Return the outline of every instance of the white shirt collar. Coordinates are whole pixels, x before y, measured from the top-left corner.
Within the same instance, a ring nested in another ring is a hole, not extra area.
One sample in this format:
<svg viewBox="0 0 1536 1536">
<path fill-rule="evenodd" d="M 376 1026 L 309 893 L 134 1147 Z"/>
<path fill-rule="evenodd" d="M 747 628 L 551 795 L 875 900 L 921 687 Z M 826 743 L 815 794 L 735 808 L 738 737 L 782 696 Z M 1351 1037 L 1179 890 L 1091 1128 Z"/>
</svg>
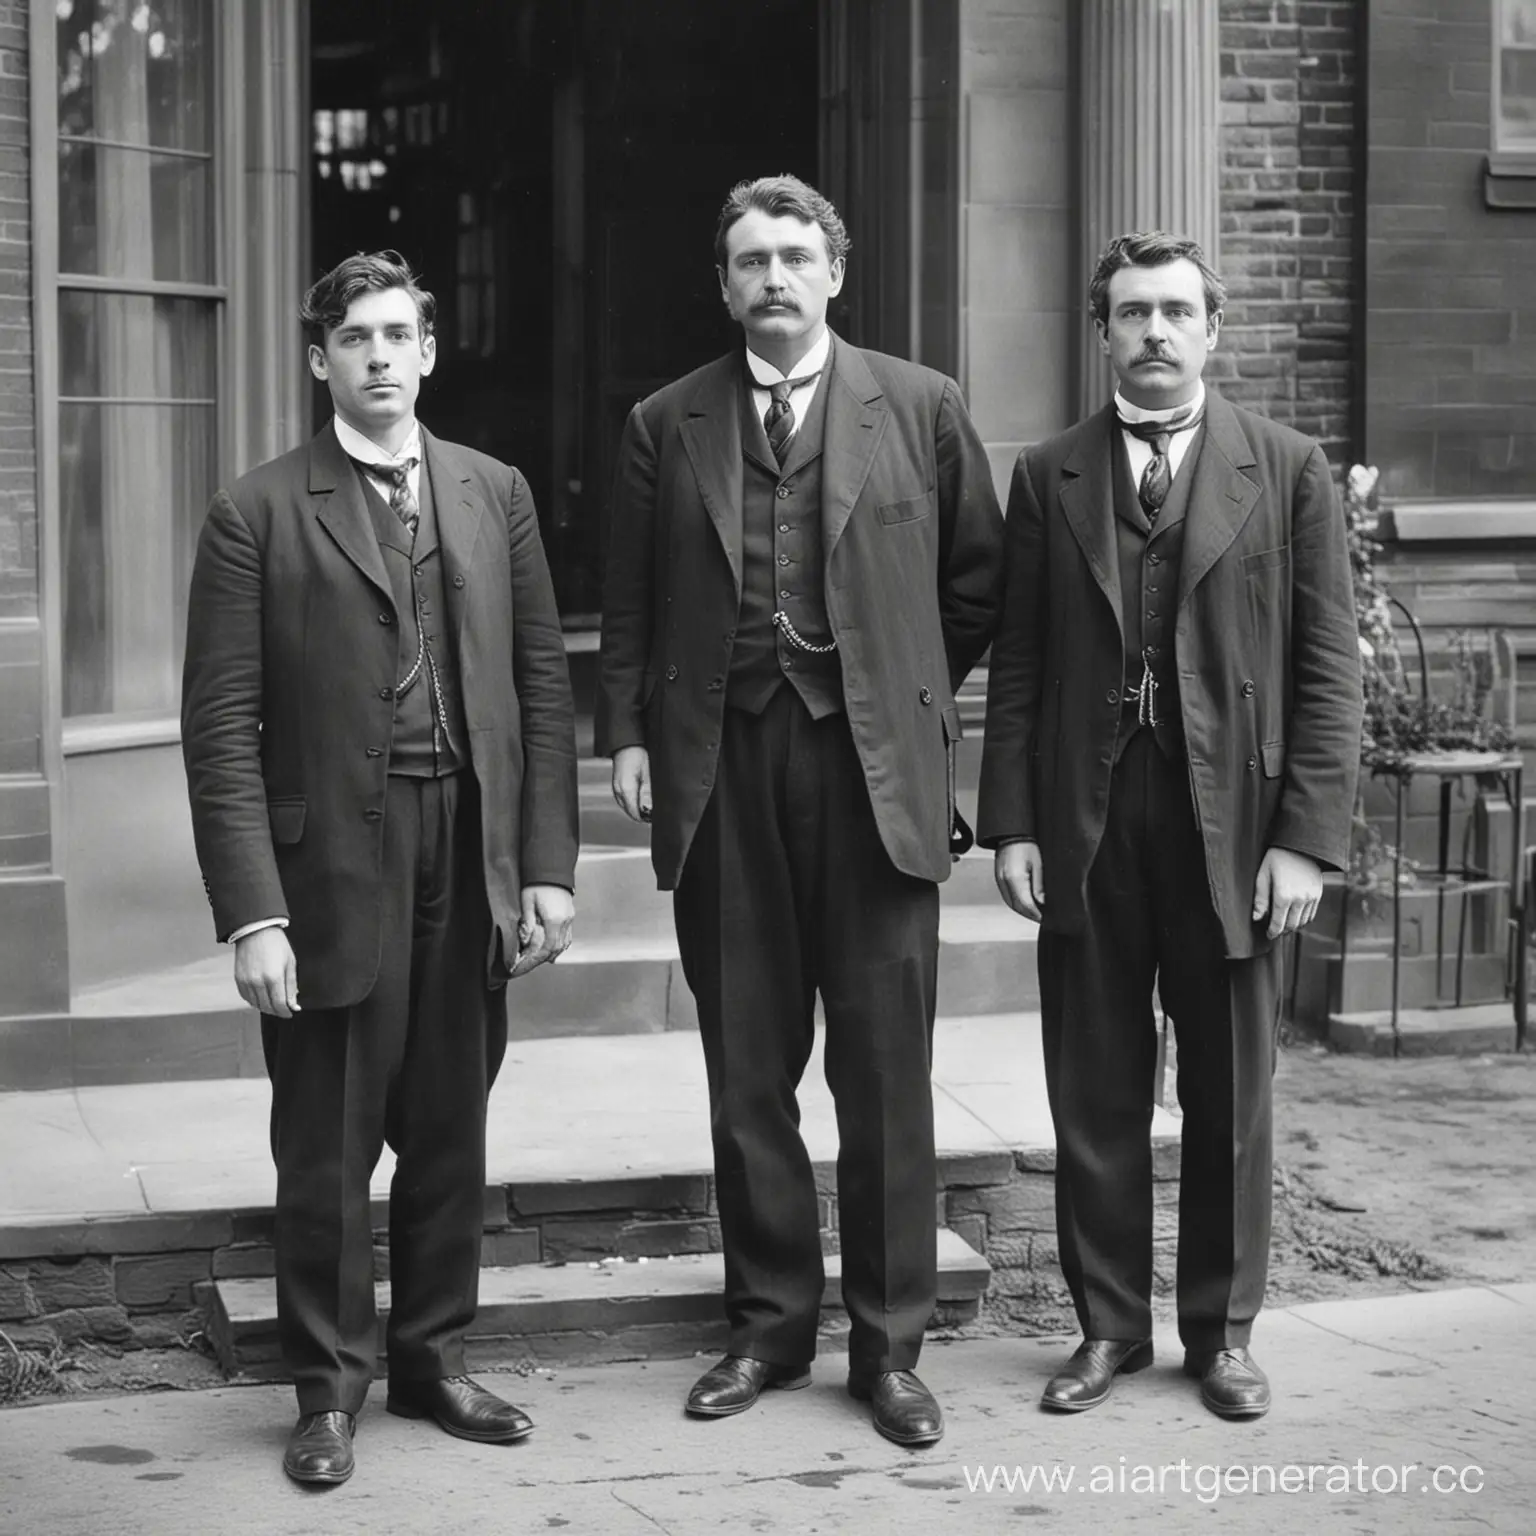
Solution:
<svg viewBox="0 0 1536 1536">
<path fill-rule="evenodd" d="M 1137 406 L 1125 398 L 1118 388 L 1115 393 L 1114 402 L 1117 412 L 1124 420 L 1137 423 L 1165 421 L 1178 414 L 1190 412 L 1192 420 L 1204 406 L 1206 390 L 1202 380 L 1198 382 L 1196 395 L 1190 401 L 1177 407 L 1153 410 Z"/>
<path fill-rule="evenodd" d="M 393 456 L 336 415 L 332 418 L 335 432 L 342 449 L 352 458 L 367 464 L 392 467 L 413 458 L 419 462 L 423 457 L 420 423 L 413 423 L 411 432 L 399 452 Z"/>
<path fill-rule="evenodd" d="M 830 331 L 824 331 L 822 337 L 795 366 L 794 378 L 818 372 L 825 367 L 830 352 L 832 339 Z M 748 367 L 756 384 L 765 389 L 790 377 L 757 355 L 749 346 L 746 351 Z"/>
</svg>

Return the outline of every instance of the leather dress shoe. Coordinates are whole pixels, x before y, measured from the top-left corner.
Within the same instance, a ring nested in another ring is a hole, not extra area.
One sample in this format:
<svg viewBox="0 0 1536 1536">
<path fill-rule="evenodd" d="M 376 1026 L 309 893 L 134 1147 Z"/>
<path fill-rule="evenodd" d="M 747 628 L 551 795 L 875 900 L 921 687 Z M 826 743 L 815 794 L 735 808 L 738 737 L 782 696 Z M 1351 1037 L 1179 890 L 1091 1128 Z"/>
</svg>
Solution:
<svg viewBox="0 0 1536 1536">
<path fill-rule="evenodd" d="M 848 1390 L 853 1399 L 872 1402 L 874 1428 L 885 1438 L 902 1446 L 926 1446 L 937 1442 L 944 1433 L 943 1415 L 936 1400 L 914 1372 L 902 1369 L 865 1377 L 850 1372 Z"/>
<path fill-rule="evenodd" d="M 1109 1397 L 1116 1374 L 1138 1372 L 1153 1363 L 1153 1344 L 1149 1338 L 1137 1341 L 1085 1339 L 1050 1380 L 1041 1397 L 1041 1407 L 1063 1412 L 1081 1412 L 1100 1405 Z"/>
<path fill-rule="evenodd" d="M 695 1382 L 686 1399 L 685 1412 L 696 1417 L 722 1417 L 741 1412 L 753 1405 L 764 1388 L 771 1387 L 786 1390 L 799 1390 L 810 1382 L 809 1366 L 784 1366 L 744 1356 L 728 1354 Z"/>
<path fill-rule="evenodd" d="M 385 1409 L 390 1413 L 409 1419 L 429 1418 L 450 1435 L 479 1443 L 510 1443 L 530 1435 L 535 1425 L 524 1412 L 485 1389 L 467 1375 L 428 1381 L 390 1381 Z"/>
<path fill-rule="evenodd" d="M 1220 1417 L 1236 1420 L 1261 1417 L 1271 1406 L 1271 1391 L 1268 1379 L 1244 1347 L 1207 1353 L 1185 1352 L 1184 1375 L 1200 1379 L 1202 1400 L 1207 1408 Z"/>
<path fill-rule="evenodd" d="M 284 1472 L 295 1481 L 306 1484 L 333 1485 L 345 1482 L 354 1472 L 353 1438 L 355 1430 L 355 1417 L 351 1414 L 337 1409 L 300 1415 L 289 1437 L 283 1459 Z"/>
</svg>

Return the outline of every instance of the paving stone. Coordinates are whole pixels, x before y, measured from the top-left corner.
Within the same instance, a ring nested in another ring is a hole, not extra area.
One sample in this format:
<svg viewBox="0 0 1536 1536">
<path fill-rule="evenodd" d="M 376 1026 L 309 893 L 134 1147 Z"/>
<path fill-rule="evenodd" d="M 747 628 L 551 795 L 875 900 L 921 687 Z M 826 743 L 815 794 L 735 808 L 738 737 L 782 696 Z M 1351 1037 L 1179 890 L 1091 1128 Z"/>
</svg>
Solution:
<svg viewBox="0 0 1536 1536">
<path fill-rule="evenodd" d="M 1016 1166 L 1015 1155 L 1007 1150 L 993 1153 L 972 1153 L 941 1156 L 938 1160 L 938 1185 L 944 1189 L 987 1186 L 1005 1183 L 1011 1178 Z"/>
<path fill-rule="evenodd" d="M 541 1233 L 537 1227 L 510 1228 L 484 1233 L 482 1237 L 481 1267 L 509 1267 L 517 1265 L 539 1263 L 544 1256 L 541 1250 Z"/>
<path fill-rule="evenodd" d="M 40 1310 L 29 1282 L 29 1271 L 22 1266 L 15 1270 L 0 1268 L 0 1321 L 17 1321 L 37 1316 Z"/>
<path fill-rule="evenodd" d="M 1022 1174 L 1008 1184 L 982 1189 L 955 1190 L 948 1198 L 948 1210 L 952 1219 L 969 1214 L 982 1214 L 987 1217 L 989 1234 L 1026 1230 L 1054 1231 L 1054 1181 L 1041 1174 Z"/>
<path fill-rule="evenodd" d="M 211 1274 L 213 1278 L 264 1277 L 275 1275 L 275 1251 L 269 1243 L 244 1243 L 217 1250 L 212 1256 Z"/>
<path fill-rule="evenodd" d="M 564 1181 L 516 1184 L 507 1190 L 509 1212 L 516 1218 L 603 1211 L 632 1211 L 637 1210 L 703 1212 L 711 1210 L 709 1181 L 703 1174 L 693 1175 L 661 1175 L 629 1179 L 605 1180 L 576 1179 Z"/>
<path fill-rule="evenodd" d="M 206 1211 L 103 1218 L 84 1217 L 65 1221 L 0 1223 L 0 1261 L 28 1258 L 140 1254 L 224 1246 L 234 1240 L 234 1220 L 229 1212 Z"/>
</svg>

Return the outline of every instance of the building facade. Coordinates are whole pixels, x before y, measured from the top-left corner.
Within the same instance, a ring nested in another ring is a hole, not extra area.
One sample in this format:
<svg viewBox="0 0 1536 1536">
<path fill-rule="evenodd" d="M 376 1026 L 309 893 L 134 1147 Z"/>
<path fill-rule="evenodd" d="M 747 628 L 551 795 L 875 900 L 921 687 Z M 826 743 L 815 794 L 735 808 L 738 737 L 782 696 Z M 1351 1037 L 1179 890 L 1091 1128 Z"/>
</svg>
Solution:
<svg viewBox="0 0 1536 1536">
<path fill-rule="evenodd" d="M 618 433 L 631 402 L 729 343 L 710 255 L 715 209 L 736 178 L 790 169 L 823 186 L 846 213 L 855 249 L 833 324 L 852 341 L 928 361 L 960 379 L 1003 488 L 1016 453 L 1101 402 L 1108 386 L 1083 309 L 1091 255 L 1113 233 L 1153 225 L 1188 230 L 1214 252 L 1232 290 L 1215 373 L 1223 392 L 1321 438 L 1334 462 L 1375 461 L 1402 528 L 1435 528 L 1435 570 L 1483 570 L 1479 600 L 1519 612 L 1536 520 L 1536 0 L 738 0 L 324 0 L 20 0 L 0 6 L 0 963 L 0 1016 L 62 1016 L 94 986 L 208 956 L 213 938 L 192 855 L 176 729 L 187 576 L 201 516 L 215 486 L 305 439 L 324 419 L 295 315 L 306 282 L 350 250 L 397 246 L 438 294 L 441 364 L 420 406 L 433 429 L 520 465 L 534 486 L 568 629 L 578 637 L 596 624 L 605 494 Z"/>
</svg>

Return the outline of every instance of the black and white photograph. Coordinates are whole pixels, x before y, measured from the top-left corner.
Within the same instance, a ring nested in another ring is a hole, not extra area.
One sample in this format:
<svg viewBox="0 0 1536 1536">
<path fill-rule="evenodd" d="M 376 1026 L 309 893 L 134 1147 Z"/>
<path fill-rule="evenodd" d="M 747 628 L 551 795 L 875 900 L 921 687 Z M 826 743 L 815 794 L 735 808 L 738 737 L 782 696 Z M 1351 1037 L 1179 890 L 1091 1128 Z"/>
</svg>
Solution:
<svg viewBox="0 0 1536 1536">
<path fill-rule="evenodd" d="M 1536 0 L 12 0 L 0 5 L 0 1530 L 27 1536 L 877 1533 L 1528 1533 L 1536 1500 L 1536 1033 L 1536 470 Z"/>
</svg>

